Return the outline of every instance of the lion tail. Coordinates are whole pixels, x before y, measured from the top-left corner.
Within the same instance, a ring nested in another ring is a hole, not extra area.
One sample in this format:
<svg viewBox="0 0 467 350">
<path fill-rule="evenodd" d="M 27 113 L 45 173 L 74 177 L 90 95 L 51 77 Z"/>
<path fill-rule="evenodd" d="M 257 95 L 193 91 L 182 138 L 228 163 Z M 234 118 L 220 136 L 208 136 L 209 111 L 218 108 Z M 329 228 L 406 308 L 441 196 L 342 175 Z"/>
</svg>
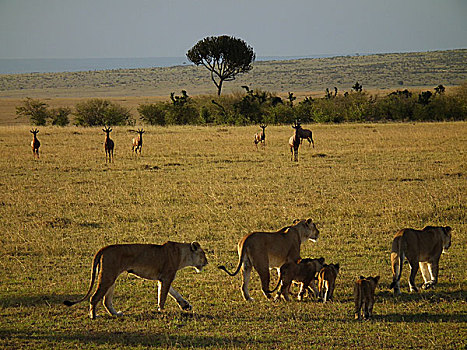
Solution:
<svg viewBox="0 0 467 350">
<path fill-rule="evenodd" d="M 236 270 L 232 273 L 228 271 L 226 267 L 223 265 L 218 266 L 219 269 L 224 271 L 231 276 L 233 276 L 237 275 L 240 270 L 242 264 L 246 253 L 245 251 L 245 249 L 246 251 L 244 243 L 242 246 L 241 252 Z"/>
<path fill-rule="evenodd" d="M 268 293 L 272 293 L 276 291 L 281 283 L 282 279 L 282 272 L 279 273 L 279 278 L 277 283 L 275 287 L 273 288 L 275 289 L 269 290 L 266 292 Z"/>
<path fill-rule="evenodd" d="M 102 254 L 102 250 L 100 250 L 94 257 L 93 261 L 91 277 L 90 285 L 88 290 L 85 296 L 82 298 L 76 301 L 72 301 L 66 300 L 64 301 L 64 305 L 69 306 L 71 306 L 81 302 L 88 298 L 91 292 L 96 278 L 97 272 L 97 268 L 100 267 L 100 263 Z"/>
<path fill-rule="evenodd" d="M 393 280 L 390 285 L 389 290 L 395 288 L 401 277 L 403 263 L 404 257 L 404 250 L 402 246 L 403 243 L 401 237 L 396 237 L 393 242 L 392 246 L 391 257 L 391 261 L 393 276 Z"/>
</svg>

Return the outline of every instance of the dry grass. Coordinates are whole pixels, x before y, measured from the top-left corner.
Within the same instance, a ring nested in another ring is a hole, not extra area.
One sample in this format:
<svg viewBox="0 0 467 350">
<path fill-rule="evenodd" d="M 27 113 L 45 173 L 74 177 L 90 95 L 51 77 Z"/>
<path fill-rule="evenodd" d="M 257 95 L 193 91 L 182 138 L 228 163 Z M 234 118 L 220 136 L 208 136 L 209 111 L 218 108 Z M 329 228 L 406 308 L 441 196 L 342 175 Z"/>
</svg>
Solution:
<svg viewBox="0 0 467 350">
<path fill-rule="evenodd" d="M 466 166 L 467 122 L 456 123 L 347 125 L 312 125 L 317 148 L 301 147 L 299 163 L 290 162 L 287 140 L 293 130 L 289 127 L 268 126 L 266 148 L 256 151 L 253 142 L 254 127 L 146 127 L 142 157 L 135 159 L 131 154 L 131 134 L 125 127 L 115 127 L 112 136 L 116 143 L 115 163 L 105 165 L 102 128 L 40 128 L 41 160 L 33 160 L 28 126 L 0 126 L 0 348 L 141 348 L 145 347 L 246 348 L 347 348 L 356 346 L 370 348 L 465 348 L 467 338 L 466 323 Z M 255 303 L 246 303 L 241 298 L 239 277 L 231 278 L 215 267 L 219 264 L 233 265 L 237 262 L 236 241 L 250 230 L 273 230 L 288 224 L 297 217 L 313 217 L 321 232 L 320 241 L 303 245 L 303 256 L 323 257 L 342 266 L 336 289 L 336 302 L 324 305 L 312 301 L 275 303 L 263 299 L 255 272 L 251 287 Z M 127 315 L 117 320 L 106 316 L 92 322 L 87 317 L 87 304 L 80 304 L 70 309 L 61 304 L 64 299 L 80 297 L 87 287 L 91 257 L 100 246 L 120 242 L 163 242 L 168 239 L 182 241 L 198 240 L 207 251 L 210 264 L 202 274 L 195 274 L 190 270 L 182 270 L 173 284 L 194 306 L 194 313 L 182 313 L 170 299 L 164 313 L 157 313 L 154 283 L 123 275 L 117 283 L 115 305 Z M 389 256 L 392 234 L 403 227 L 418 228 L 428 225 L 451 225 L 455 232 L 450 253 L 442 256 L 439 286 L 434 291 L 406 294 L 408 268 L 404 267 L 403 297 L 395 300 L 387 289 L 391 279 Z M 352 320 L 352 288 L 355 277 L 361 274 L 381 275 L 374 321 L 362 323 Z"/>
</svg>

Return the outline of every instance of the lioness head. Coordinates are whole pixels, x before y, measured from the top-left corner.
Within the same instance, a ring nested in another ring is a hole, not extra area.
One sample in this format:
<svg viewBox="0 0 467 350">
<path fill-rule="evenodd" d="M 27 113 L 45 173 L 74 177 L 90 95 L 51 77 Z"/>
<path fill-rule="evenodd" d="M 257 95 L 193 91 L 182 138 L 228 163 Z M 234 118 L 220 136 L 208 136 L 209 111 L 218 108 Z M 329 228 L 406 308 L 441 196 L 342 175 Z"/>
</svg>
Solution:
<svg viewBox="0 0 467 350">
<path fill-rule="evenodd" d="M 442 227 L 442 230 L 444 234 L 442 235 L 443 247 L 443 253 L 447 251 L 450 248 L 451 244 L 451 234 L 452 228 L 448 226 L 444 227 Z"/>
<path fill-rule="evenodd" d="M 191 256 L 191 264 L 195 269 L 197 272 L 201 272 L 203 267 L 207 265 L 208 263 L 205 253 L 198 242 L 192 242 L 190 246 Z"/>
<path fill-rule="evenodd" d="M 300 233 L 304 238 L 304 240 L 308 239 L 314 242 L 316 242 L 319 236 L 319 231 L 316 227 L 311 218 L 310 218 L 306 220 L 300 220 L 298 219 L 294 220 L 294 227 L 296 227 L 300 232 Z"/>
</svg>

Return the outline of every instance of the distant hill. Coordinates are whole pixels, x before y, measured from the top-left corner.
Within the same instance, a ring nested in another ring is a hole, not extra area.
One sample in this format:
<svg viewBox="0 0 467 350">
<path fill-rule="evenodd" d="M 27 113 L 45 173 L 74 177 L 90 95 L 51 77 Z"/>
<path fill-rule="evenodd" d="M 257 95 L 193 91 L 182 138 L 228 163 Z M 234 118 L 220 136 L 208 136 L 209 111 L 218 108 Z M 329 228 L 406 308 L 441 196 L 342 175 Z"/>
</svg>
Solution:
<svg viewBox="0 0 467 350">
<path fill-rule="evenodd" d="M 300 94 L 337 87 L 341 91 L 348 91 L 357 81 L 363 85 L 364 90 L 419 88 L 428 87 L 432 88 L 440 84 L 445 86 L 460 85 L 467 80 L 467 49 L 410 53 L 397 53 L 279 61 L 254 62 L 254 68 L 250 73 L 240 76 L 234 81 L 225 83 L 224 93 L 240 90 L 241 85 L 247 85 L 251 88 L 265 90 L 281 94 L 289 92 Z M 0 97 L 72 97 L 121 96 L 167 96 L 172 92 L 187 91 L 189 95 L 214 94 L 216 91 L 206 68 L 189 65 L 164 68 L 130 69 L 60 73 L 40 73 L 0 75 Z"/>
</svg>

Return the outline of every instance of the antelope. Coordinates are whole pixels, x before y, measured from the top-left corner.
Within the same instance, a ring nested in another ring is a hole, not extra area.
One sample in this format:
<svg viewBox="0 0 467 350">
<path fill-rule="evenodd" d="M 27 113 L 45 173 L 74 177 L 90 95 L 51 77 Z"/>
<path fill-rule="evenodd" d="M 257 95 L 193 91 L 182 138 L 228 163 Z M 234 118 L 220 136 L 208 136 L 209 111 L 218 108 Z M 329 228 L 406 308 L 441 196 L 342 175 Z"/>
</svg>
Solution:
<svg viewBox="0 0 467 350">
<path fill-rule="evenodd" d="M 141 154 L 142 146 L 143 143 L 142 134 L 146 132 L 142 129 L 139 129 L 135 132 L 139 134 L 138 137 L 133 138 L 132 143 L 133 143 L 132 150 L 133 151 L 134 151 L 136 155 L 138 151 L 138 149 L 140 154 Z"/>
<path fill-rule="evenodd" d="M 39 131 L 37 128 L 29 131 L 33 134 L 33 140 L 31 141 L 31 145 L 34 159 L 35 157 L 39 158 L 39 152 L 40 142 L 37 138 L 36 134 L 40 132 Z"/>
<path fill-rule="evenodd" d="M 106 134 L 106 138 L 104 143 L 104 147 L 106 155 L 106 164 L 107 162 L 107 157 L 109 160 L 109 162 L 112 162 L 114 146 L 114 141 L 110 139 L 110 132 L 113 130 L 109 127 L 105 126 L 104 129 L 102 129 Z"/>
<path fill-rule="evenodd" d="M 299 129 L 299 133 L 300 141 L 301 143 L 303 138 L 304 139 L 308 140 L 309 144 L 309 147 L 312 143 L 314 149 L 314 142 L 312 136 L 312 131 L 307 129 L 304 129 L 300 127 Z"/>
<path fill-rule="evenodd" d="M 262 131 L 255 134 L 254 137 L 254 142 L 256 146 L 256 148 L 258 148 L 257 144 L 260 143 L 262 143 L 264 148 L 265 144 L 265 128 L 268 126 L 264 124 L 261 124 L 260 126 L 262 129 Z"/>
<path fill-rule="evenodd" d="M 289 144 L 291 152 L 291 160 L 298 161 L 298 152 L 300 144 L 299 130 L 301 129 L 300 123 L 296 121 L 295 121 L 294 125 L 291 127 L 295 129 L 295 133 L 289 139 Z"/>
</svg>

